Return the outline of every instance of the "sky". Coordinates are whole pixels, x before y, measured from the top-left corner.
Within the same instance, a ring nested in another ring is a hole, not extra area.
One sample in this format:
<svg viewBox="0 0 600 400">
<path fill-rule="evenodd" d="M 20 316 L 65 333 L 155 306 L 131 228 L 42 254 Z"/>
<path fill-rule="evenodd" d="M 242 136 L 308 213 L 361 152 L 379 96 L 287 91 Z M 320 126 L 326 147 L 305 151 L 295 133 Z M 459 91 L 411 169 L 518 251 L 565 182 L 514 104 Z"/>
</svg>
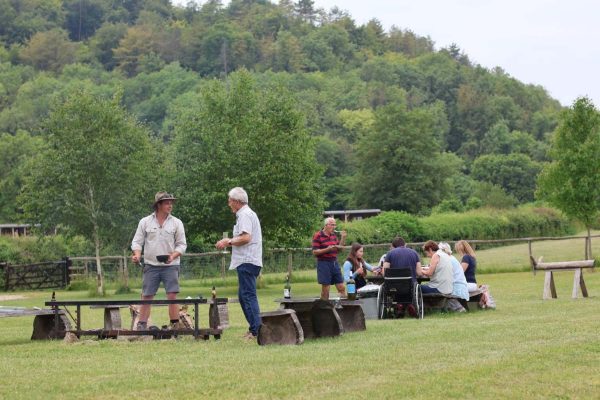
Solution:
<svg viewBox="0 0 600 400">
<path fill-rule="evenodd" d="M 587 96 L 600 108 L 600 23 L 600 2 L 592 0 L 374 0 L 315 0 L 315 6 L 328 10 L 337 5 L 341 9 L 348 11 L 357 24 L 364 24 L 372 18 L 378 19 L 386 30 L 393 25 L 401 29 L 409 29 L 419 36 L 429 36 L 437 50 L 455 43 L 473 62 L 490 69 L 498 66 L 511 76 L 525 83 L 543 86 L 551 96 L 565 106 L 570 106 L 578 96 Z"/>
<path fill-rule="evenodd" d="M 359 26 L 374 18 L 378 19 L 387 31 L 392 25 L 404 30 L 408 29 L 420 36 L 429 37 L 435 44 L 435 50 L 455 44 L 475 63 L 487 68 L 501 67 L 506 73 L 524 83 L 543 86 L 552 97 L 560 101 L 563 106 L 570 106 L 578 96 L 588 96 L 600 109 L 600 79 L 597 75 L 600 71 L 600 22 L 600 2 L 596 0 L 314 0 L 315 7 L 329 10 L 335 6 L 347 11 Z"/>
</svg>

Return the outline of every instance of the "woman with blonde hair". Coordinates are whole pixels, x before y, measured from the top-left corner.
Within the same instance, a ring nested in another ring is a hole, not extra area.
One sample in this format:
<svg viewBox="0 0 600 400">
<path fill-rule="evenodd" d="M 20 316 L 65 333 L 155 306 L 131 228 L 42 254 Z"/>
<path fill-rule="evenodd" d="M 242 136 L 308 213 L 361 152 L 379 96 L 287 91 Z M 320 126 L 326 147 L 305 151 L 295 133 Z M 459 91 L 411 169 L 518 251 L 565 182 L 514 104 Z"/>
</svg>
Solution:
<svg viewBox="0 0 600 400">
<path fill-rule="evenodd" d="M 476 256 L 474 251 L 467 241 L 463 240 L 459 240 L 455 245 L 455 250 L 461 257 L 461 264 L 467 283 L 467 287 L 469 291 L 476 291 L 478 287 L 477 282 L 475 276 L 477 263 L 476 260 Z"/>
</svg>

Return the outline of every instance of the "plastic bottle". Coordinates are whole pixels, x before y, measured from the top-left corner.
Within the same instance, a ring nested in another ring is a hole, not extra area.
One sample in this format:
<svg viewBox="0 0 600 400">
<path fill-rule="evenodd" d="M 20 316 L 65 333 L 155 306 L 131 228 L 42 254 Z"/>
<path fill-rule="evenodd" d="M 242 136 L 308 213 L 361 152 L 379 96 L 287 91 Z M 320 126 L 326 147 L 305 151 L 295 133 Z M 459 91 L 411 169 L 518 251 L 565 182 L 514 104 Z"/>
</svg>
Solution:
<svg viewBox="0 0 600 400">
<path fill-rule="evenodd" d="M 291 290 L 290 279 L 289 275 L 290 274 L 286 275 L 286 282 L 284 288 L 284 298 L 286 299 L 290 299 L 291 297 Z"/>
<path fill-rule="evenodd" d="M 355 281 L 352 275 L 350 275 L 350 277 L 348 281 L 347 282 L 347 299 L 350 300 L 356 300 L 356 286 Z"/>
</svg>

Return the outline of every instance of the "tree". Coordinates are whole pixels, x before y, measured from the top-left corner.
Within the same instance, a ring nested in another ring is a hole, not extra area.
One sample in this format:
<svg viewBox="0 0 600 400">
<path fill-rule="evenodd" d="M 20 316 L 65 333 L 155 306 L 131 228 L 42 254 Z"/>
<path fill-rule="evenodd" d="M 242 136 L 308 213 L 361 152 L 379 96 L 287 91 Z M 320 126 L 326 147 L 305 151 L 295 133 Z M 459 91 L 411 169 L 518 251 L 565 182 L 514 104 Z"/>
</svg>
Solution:
<svg viewBox="0 0 600 400">
<path fill-rule="evenodd" d="M 98 292 L 103 293 L 103 283 L 100 256 L 101 247 L 106 244 L 125 247 L 130 239 L 137 220 L 151 198 L 158 182 L 156 170 L 160 164 L 156 163 L 155 151 L 147 131 L 119 106 L 120 96 L 116 96 L 111 100 L 95 97 L 84 91 L 78 91 L 71 94 L 65 101 L 54 108 L 45 124 L 48 148 L 32 161 L 28 168 L 31 173 L 26 179 L 20 200 L 29 219 L 46 227 L 64 226 L 71 233 L 84 235 L 94 243 L 98 270 Z"/>
<path fill-rule="evenodd" d="M 28 42 L 26 47 L 20 53 L 20 57 L 26 64 L 30 64 L 37 69 L 48 71 L 58 72 L 67 64 L 73 63 L 75 60 L 77 45 L 69 41 L 66 32 L 60 29 L 54 29 L 49 31 L 41 32 L 36 33 Z"/>
<path fill-rule="evenodd" d="M 14 136 L 6 133 L 0 134 L 0 222 L 19 222 L 23 217 L 18 208 L 16 200 L 22 185 L 23 178 L 26 174 L 26 167 L 27 161 L 41 150 L 43 146 L 43 141 L 38 137 L 33 137 L 28 133 L 24 131 L 18 131 Z"/>
<path fill-rule="evenodd" d="M 597 223 L 600 216 L 600 114 L 588 97 L 581 97 L 574 102 L 572 107 L 564 111 L 559 118 L 559 125 L 553 136 L 550 154 L 552 162 L 546 165 L 539 177 L 537 195 L 562 211 L 568 216 L 580 220 L 585 225 L 588 235 L 586 250 L 586 258 L 592 257 L 591 248 L 590 231 L 592 226 Z"/>
<path fill-rule="evenodd" d="M 178 191 L 181 197 L 179 208 L 191 230 L 201 234 L 205 240 L 212 239 L 221 232 L 231 230 L 232 216 L 226 202 L 228 190 L 236 186 L 242 186 L 249 192 L 251 206 L 260 217 L 264 239 L 275 245 L 299 245 L 323 210 L 323 195 L 319 184 L 322 171 L 315 160 L 314 143 L 304 127 L 302 115 L 290 93 L 280 88 L 258 89 L 247 70 L 231 74 L 227 81 L 213 81 L 203 90 L 199 109 L 189 109 L 187 115 L 182 115 L 175 129 L 175 154 L 177 166 Z"/>
<path fill-rule="evenodd" d="M 541 164 L 532 160 L 528 155 L 515 153 L 508 155 L 501 154 L 485 155 L 478 158 L 473 162 L 472 169 L 472 176 L 477 180 L 491 183 L 502 187 L 507 193 L 512 195 L 517 198 L 520 202 L 527 202 L 532 201 L 534 197 L 536 178 L 541 170 Z"/>
<path fill-rule="evenodd" d="M 356 177 L 355 188 L 358 206 L 362 207 L 404 211 L 415 213 L 426 210 L 440 202 L 447 191 L 445 180 L 458 172 L 460 162 L 451 154 L 442 152 L 443 125 L 440 121 L 441 116 L 436 110 L 429 108 L 421 108 L 408 111 L 404 105 L 393 104 L 381 107 L 376 111 L 373 132 L 362 137 L 357 144 L 357 158 L 358 172 Z"/>
</svg>

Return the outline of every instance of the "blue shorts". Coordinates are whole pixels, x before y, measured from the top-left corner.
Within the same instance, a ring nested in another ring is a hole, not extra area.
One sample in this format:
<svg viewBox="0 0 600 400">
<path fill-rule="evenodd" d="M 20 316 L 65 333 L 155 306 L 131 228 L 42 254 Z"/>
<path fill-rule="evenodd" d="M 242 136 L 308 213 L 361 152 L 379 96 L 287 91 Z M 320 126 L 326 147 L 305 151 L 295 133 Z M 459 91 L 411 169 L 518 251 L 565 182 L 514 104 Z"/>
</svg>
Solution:
<svg viewBox="0 0 600 400">
<path fill-rule="evenodd" d="M 143 287 L 142 296 L 154 296 L 157 292 L 161 281 L 163 282 L 166 293 L 178 293 L 180 289 L 179 286 L 179 275 L 180 267 L 179 265 L 171 266 L 154 266 L 149 264 L 145 264 L 143 270 Z"/>
<path fill-rule="evenodd" d="M 318 283 L 322 285 L 330 285 L 343 283 L 343 279 L 338 262 L 335 260 L 329 261 L 317 260 L 317 273 Z"/>
</svg>

